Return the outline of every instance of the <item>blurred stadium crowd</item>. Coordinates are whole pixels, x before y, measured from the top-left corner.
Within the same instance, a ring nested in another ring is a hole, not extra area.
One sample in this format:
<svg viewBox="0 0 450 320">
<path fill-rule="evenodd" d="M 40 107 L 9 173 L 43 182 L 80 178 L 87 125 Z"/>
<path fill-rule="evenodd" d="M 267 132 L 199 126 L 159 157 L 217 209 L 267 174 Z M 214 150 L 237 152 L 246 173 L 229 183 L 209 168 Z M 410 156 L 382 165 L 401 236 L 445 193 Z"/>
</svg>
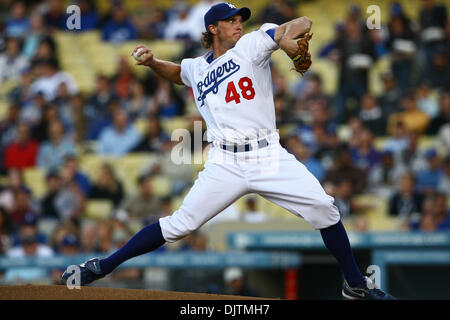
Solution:
<svg viewBox="0 0 450 320">
<path fill-rule="evenodd" d="M 66 3 L 58 0 L 26 1 L 0 1 L 0 96 L 0 253 L 13 257 L 32 255 L 74 254 L 82 252 L 106 253 L 124 244 L 135 231 L 176 209 L 201 167 L 188 165 L 177 166 L 170 160 L 172 129 L 184 126 L 191 128 L 193 120 L 199 120 L 190 88 L 176 87 L 153 74 L 150 70 L 137 74 L 129 56 L 122 56 L 116 61 L 114 74 L 95 74 L 95 85 L 87 89 L 64 65 L 60 37 L 71 32 L 97 34 L 99 42 L 116 46 L 133 41 L 151 43 L 163 40 L 175 42 L 182 48 L 171 57 L 175 61 L 201 54 L 200 37 L 203 30 L 203 15 L 214 1 L 187 2 L 177 1 L 170 6 L 158 6 L 157 1 L 141 1 L 141 8 L 133 10 L 120 1 L 109 1 L 108 11 L 98 9 L 101 1 L 80 0 Z M 415 15 L 409 16 L 401 3 L 390 3 L 387 19 L 380 30 L 368 30 L 365 23 L 364 7 L 342 1 L 346 14 L 338 17 L 339 22 L 328 26 L 334 29 L 335 35 L 313 53 L 313 69 L 304 77 L 289 77 L 278 62 L 271 64 L 277 123 L 285 147 L 307 166 L 335 199 L 343 219 L 355 219 L 354 230 L 373 231 L 372 221 L 386 217 L 396 218 L 395 230 L 449 230 L 450 162 L 450 26 L 446 3 L 422 0 Z M 302 14 L 302 1 L 274 1 L 264 3 L 251 20 L 249 29 L 265 22 L 282 23 Z M 240 206 L 231 208 L 224 219 L 252 223 L 261 223 L 285 217 L 269 213 L 271 206 L 261 207 L 260 197 L 249 197 Z M 325 76 L 314 69 L 314 63 L 321 60 L 334 64 L 338 71 L 335 93 L 324 89 Z M 65 4 L 78 4 L 81 9 L 81 31 L 67 31 Z M 369 89 L 369 75 L 378 60 L 389 60 L 389 67 L 380 74 L 381 91 L 375 94 Z M 183 240 L 177 250 L 208 250 L 207 238 L 199 232 Z M 140 277 L 140 270 L 126 269 L 115 276 L 132 279 Z M 11 272 L 3 275 L 6 282 L 21 276 Z M 375 209 L 377 215 L 371 220 L 364 214 Z M 108 57 L 100 55 L 97 64 L 104 64 Z M 365 195 L 371 197 L 371 202 L 360 201 Z M 312 0 L 307 4 L 324 5 Z"/>
</svg>

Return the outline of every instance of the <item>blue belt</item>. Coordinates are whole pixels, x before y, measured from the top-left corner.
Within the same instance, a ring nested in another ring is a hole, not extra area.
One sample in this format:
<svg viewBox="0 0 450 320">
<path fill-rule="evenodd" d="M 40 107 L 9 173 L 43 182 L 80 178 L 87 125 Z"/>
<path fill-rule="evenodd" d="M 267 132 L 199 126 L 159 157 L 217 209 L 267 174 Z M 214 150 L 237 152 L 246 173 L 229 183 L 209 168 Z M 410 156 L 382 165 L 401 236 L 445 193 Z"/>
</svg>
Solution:
<svg viewBox="0 0 450 320">
<path fill-rule="evenodd" d="M 221 148 L 227 151 L 234 152 L 234 153 L 241 152 L 246 152 L 261 148 L 268 147 L 269 143 L 266 138 L 258 141 L 258 146 L 253 147 L 251 144 L 247 144 L 239 145 L 233 144 L 229 145 L 223 144 L 222 143 Z"/>
</svg>

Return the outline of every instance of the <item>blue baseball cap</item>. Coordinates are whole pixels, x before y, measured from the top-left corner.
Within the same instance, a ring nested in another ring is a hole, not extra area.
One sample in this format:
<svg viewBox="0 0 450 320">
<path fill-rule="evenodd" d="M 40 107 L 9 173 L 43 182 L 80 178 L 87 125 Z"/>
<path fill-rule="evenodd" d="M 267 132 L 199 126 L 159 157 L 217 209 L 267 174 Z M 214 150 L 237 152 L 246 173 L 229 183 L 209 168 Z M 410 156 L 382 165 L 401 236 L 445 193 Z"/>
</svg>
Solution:
<svg viewBox="0 0 450 320">
<path fill-rule="evenodd" d="M 229 3 L 220 3 L 211 7 L 207 12 L 204 17 L 205 27 L 208 31 L 208 26 L 218 21 L 227 19 L 237 14 L 241 16 L 243 22 L 250 18 L 251 12 L 249 8 L 245 7 L 238 9 L 233 5 Z"/>
</svg>

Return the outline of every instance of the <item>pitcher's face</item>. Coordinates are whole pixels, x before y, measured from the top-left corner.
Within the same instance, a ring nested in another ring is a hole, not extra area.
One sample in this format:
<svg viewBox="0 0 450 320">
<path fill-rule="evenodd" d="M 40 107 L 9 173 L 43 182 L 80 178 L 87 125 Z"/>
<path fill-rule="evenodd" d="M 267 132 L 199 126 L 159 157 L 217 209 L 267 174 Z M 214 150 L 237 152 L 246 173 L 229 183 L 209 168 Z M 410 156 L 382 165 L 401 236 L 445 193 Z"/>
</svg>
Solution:
<svg viewBox="0 0 450 320">
<path fill-rule="evenodd" d="M 225 20 L 219 21 L 216 28 L 215 26 L 216 33 L 218 38 L 221 43 L 227 43 L 232 48 L 242 36 L 243 34 L 242 21 L 242 17 L 239 15 L 235 15 Z"/>
</svg>

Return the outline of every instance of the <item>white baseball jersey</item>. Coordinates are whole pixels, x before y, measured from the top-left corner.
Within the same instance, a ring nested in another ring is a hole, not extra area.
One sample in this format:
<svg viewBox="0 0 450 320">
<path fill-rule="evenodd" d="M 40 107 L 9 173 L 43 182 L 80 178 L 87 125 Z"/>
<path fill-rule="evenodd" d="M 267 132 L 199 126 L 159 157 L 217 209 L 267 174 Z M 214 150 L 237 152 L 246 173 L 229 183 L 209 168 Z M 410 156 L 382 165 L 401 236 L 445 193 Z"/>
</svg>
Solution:
<svg viewBox="0 0 450 320">
<path fill-rule="evenodd" d="M 212 53 L 211 51 L 200 57 L 181 60 L 181 79 L 186 86 L 192 87 L 197 106 L 207 125 L 209 142 L 216 141 L 223 143 L 243 143 L 248 140 L 258 138 L 258 133 L 276 130 L 276 123 L 273 98 L 272 83 L 269 64 L 269 60 L 272 53 L 279 48 L 278 44 L 265 32 L 278 26 L 274 24 L 264 24 L 259 30 L 243 35 L 234 47 L 210 63 L 206 60 Z"/>
<path fill-rule="evenodd" d="M 291 154 L 280 145 L 276 127 L 269 59 L 271 54 L 279 47 L 265 31 L 277 26 L 273 24 L 265 24 L 258 30 L 243 36 L 234 47 L 210 63 L 207 59 L 211 53 L 195 59 L 184 59 L 181 64 L 181 78 L 185 85 L 192 87 L 198 108 L 207 124 L 208 132 L 208 141 L 213 142 L 204 169 L 199 175 L 179 209 L 169 216 L 164 217 L 159 220 L 164 239 L 168 242 L 174 242 L 184 237 L 200 227 L 245 194 L 255 193 L 305 219 L 316 229 L 326 228 L 337 223 L 341 217 L 332 197 L 326 194 L 319 181 Z M 243 152 L 225 150 L 216 143 L 231 144 L 251 144 L 251 150 Z M 263 135 L 268 144 L 260 149 L 258 141 Z"/>
</svg>

